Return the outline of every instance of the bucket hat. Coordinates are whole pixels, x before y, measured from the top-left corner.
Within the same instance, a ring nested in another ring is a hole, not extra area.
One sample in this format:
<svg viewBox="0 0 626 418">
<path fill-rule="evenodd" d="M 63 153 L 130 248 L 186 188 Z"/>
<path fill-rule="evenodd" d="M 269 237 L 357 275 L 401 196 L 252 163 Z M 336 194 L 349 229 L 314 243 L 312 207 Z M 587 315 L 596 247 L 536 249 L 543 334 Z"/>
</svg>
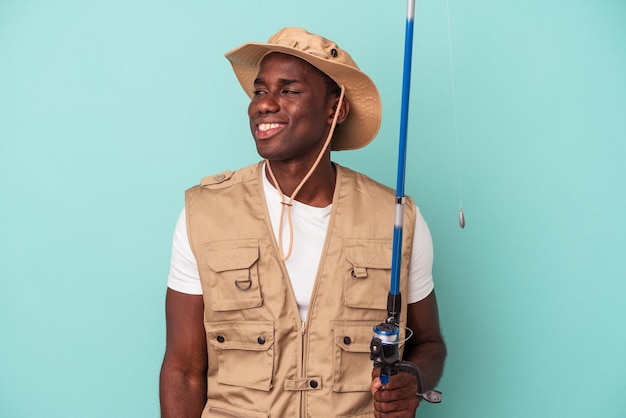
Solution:
<svg viewBox="0 0 626 418">
<path fill-rule="evenodd" d="M 272 52 L 284 53 L 303 59 L 327 75 L 339 85 L 345 86 L 345 96 L 351 105 L 348 117 L 342 124 L 337 126 L 330 144 L 331 150 L 348 150 L 362 148 L 371 142 L 378 132 L 381 123 L 382 107 L 379 92 L 372 80 L 359 68 L 348 52 L 340 48 L 336 43 L 321 36 L 310 33 L 300 27 L 282 28 L 265 43 L 246 43 L 226 53 L 226 57 L 230 62 L 239 82 L 249 97 L 253 97 L 253 84 L 263 57 Z"/>
</svg>

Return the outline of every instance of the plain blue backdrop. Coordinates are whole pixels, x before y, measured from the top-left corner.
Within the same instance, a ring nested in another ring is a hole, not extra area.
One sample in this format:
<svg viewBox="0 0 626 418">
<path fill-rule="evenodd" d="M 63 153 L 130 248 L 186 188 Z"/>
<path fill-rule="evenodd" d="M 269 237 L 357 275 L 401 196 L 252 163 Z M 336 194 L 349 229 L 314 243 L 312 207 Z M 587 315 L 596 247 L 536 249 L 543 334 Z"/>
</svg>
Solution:
<svg viewBox="0 0 626 418">
<path fill-rule="evenodd" d="M 247 99 L 222 54 L 246 41 L 263 41 L 283 26 L 302 26 L 339 42 L 379 86 L 385 111 L 380 136 L 364 150 L 334 154 L 334 159 L 391 186 L 395 186 L 405 9 L 404 0 L 234 1 L 156 1 L 0 0 L 0 417 L 158 417 L 158 375 L 165 343 L 164 302 L 172 230 L 183 203 L 183 191 L 209 174 L 246 165 L 257 160 L 247 125 Z M 406 193 L 414 197 L 431 227 L 435 248 L 435 280 L 449 356 L 441 386 L 444 403 L 420 406 L 418 416 L 455 418 L 626 417 L 626 328 L 625 191 L 626 117 L 626 4 L 621 0 L 450 1 L 450 32 L 445 0 L 417 2 Z M 463 231 L 456 221 L 461 200 L 468 221 Z"/>
</svg>

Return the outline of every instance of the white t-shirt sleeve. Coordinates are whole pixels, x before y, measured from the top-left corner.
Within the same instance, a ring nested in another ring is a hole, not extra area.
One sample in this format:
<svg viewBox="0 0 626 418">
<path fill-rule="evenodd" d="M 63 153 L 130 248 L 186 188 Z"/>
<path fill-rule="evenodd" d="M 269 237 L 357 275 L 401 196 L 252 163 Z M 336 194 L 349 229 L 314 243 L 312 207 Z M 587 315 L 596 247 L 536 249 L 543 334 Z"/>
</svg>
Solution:
<svg viewBox="0 0 626 418">
<path fill-rule="evenodd" d="M 433 249 L 432 238 L 428 227 L 418 208 L 417 207 L 416 219 L 410 267 L 407 301 L 408 304 L 418 302 L 428 296 L 434 288 L 432 272 L 433 260 Z"/>
<path fill-rule="evenodd" d="M 177 221 L 173 237 L 170 267 L 167 286 L 171 289 L 183 293 L 197 295 L 202 295 L 202 289 L 196 259 L 191 249 L 188 237 L 186 222 L 186 211 L 183 209 Z"/>
</svg>

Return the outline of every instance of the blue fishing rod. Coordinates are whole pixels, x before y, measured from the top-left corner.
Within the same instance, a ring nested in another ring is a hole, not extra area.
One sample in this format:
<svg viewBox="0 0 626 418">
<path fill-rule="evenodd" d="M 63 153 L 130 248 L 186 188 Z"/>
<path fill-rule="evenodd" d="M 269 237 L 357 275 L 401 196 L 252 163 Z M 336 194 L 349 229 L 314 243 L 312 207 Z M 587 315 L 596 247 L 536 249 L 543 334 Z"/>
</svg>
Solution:
<svg viewBox="0 0 626 418">
<path fill-rule="evenodd" d="M 374 366 L 381 368 L 380 380 L 383 387 L 388 383 L 392 375 L 402 371 L 412 374 L 416 377 L 418 389 L 417 395 L 428 402 L 435 403 L 441 402 L 442 393 L 434 390 L 423 392 L 421 374 L 416 364 L 400 360 L 399 347 L 401 302 L 400 279 L 405 198 L 404 189 L 405 179 L 410 87 L 412 56 L 415 0 L 407 0 L 407 7 L 402 92 L 399 149 L 395 203 L 394 227 L 390 287 L 387 303 L 387 319 L 373 328 L 374 334 L 370 346 L 371 358 L 374 362 Z"/>
</svg>

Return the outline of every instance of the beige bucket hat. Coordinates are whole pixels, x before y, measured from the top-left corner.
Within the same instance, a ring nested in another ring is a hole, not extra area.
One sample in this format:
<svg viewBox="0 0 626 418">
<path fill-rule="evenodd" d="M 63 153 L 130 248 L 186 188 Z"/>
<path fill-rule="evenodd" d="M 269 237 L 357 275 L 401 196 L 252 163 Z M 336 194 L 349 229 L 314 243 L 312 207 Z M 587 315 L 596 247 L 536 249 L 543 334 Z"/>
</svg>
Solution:
<svg viewBox="0 0 626 418">
<path fill-rule="evenodd" d="M 272 52 L 277 52 L 295 56 L 306 61 L 326 74 L 338 84 L 345 86 L 345 96 L 350 104 L 350 114 L 343 124 L 337 126 L 330 145 L 332 150 L 346 150 L 362 148 L 371 142 L 378 132 L 381 123 L 382 107 L 379 92 L 372 80 L 362 72 L 348 53 L 338 47 L 336 43 L 321 36 L 312 34 L 301 28 L 283 28 L 270 38 L 267 43 L 246 43 L 226 53 L 226 58 L 230 61 L 236 75 L 245 92 L 252 98 L 253 92 L 253 84 L 263 57 Z"/>
</svg>

